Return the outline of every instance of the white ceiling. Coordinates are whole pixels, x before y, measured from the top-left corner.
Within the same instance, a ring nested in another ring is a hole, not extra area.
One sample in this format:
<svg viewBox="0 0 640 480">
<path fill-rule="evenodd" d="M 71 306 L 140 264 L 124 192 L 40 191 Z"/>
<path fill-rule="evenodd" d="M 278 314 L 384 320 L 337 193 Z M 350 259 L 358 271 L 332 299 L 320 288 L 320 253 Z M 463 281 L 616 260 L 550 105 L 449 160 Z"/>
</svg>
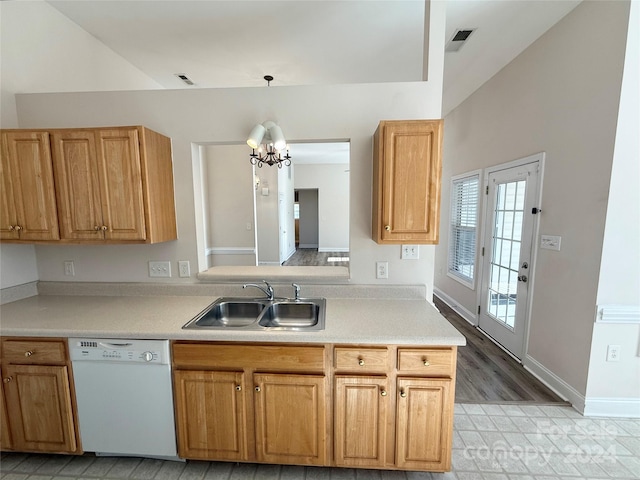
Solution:
<svg viewBox="0 0 640 480">
<path fill-rule="evenodd" d="M 269 74 L 275 77 L 272 85 L 301 85 L 419 81 L 422 75 L 425 4 L 423 0 L 349 0 L 291 1 L 154 0 L 67 1 L 49 0 L 50 4 L 165 88 L 226 88 L 267 85 L 262 76 Z M 450 111 L 577 5 L 579 0 L 448 0 L 446 36 L 448 41 L 457 28 L 478 28 L 459 52 L 445 54 L 443 115 Z M 190 87 L 175 77 L 176 73 L 185 73 L 196 85 Z"/>
</svg>

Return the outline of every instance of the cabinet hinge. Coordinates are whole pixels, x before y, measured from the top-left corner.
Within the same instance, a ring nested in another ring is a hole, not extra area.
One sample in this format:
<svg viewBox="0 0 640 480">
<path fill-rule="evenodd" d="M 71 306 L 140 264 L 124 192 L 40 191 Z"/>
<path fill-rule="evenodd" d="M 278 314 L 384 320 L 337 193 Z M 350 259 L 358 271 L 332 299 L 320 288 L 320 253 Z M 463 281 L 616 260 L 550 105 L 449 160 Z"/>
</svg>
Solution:
<svg viewBox="0 0 640 480">
<path fill-rule="evenodd" d="M 489 191 L 489 186 L 487 185 L 486 187 L 485 194 L 488 195 Z"/>
</svg>

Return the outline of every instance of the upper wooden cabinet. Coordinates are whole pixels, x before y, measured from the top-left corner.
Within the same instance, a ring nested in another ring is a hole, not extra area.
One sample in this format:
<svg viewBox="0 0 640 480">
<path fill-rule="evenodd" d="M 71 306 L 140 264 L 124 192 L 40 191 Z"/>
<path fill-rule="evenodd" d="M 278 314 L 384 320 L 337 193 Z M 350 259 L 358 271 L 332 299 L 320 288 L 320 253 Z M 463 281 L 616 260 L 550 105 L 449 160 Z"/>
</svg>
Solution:
<svg viewBox="0 0 640 480">
<path fill-rule="evenodd" d="M 0 239 L 7 240 L 32 241 L 55 240 L 59 239 L 58 221 L 56 207 L 51 152 L 48 132 L 3 131 L 0 137 L 1 141 L 0 182 L 2 187 L 0 209 Z"/>
<path fill-rule="evenodd" d="M 52 181 L 47 186 L 49 195 L 47 207 L 52 205 L 57 235 L 59 222 L 60 243 L 155 243 L 177 239 L 170 139 L 144 127 L 124 127 L 77 129 L 58 129 L 39 132 L 6 131 L 3 135 L 3 151 L 6 135 L 39 135 L 44 136 L 49 153 L 49 161 Z M 7 192 L 24 191 L 23 187 L 9 177 Z M 5 193 L 2 202 L 2 220 L 12 215 L 11 208 L 5 208 Z M 2 236 L 2 238 L 25 240 L 21 229 L 20 236 Z M 29 238 L 29 240 L 49 240 L 49 238 Z M 3 167 L 3 181 L 6 176 Z"/>
<path fill-rule="evenodd" d="M 413 120 L 409 121 L 381 121 L 374 135 L 374 151 L 372 219 L 372 237 L 378 244 L 437 244 L 439 237 L 439 221 L 441 172 L 442 120 Z"/>
</svg>

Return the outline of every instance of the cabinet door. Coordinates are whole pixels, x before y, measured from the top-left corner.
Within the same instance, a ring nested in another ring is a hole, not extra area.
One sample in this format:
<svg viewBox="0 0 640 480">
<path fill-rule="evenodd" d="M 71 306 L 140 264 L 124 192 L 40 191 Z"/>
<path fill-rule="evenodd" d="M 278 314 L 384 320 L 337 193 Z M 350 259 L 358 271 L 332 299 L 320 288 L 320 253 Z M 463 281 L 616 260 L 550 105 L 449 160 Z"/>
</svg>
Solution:
<svg viewBox="0 0 640 480">
<path fill-rule="evenodd" d="M 179 455 L 184 458 L 215 460 L 247 460 L 245 392 L 244 391 L 243 376 L 240 372 L 189 371 L 174 371 L 174 378 L 178 432 L 178 441 Z"/>
<path fill-rule="evenodd" d="M 72 453 L 78 450 L 76 440 L 68 372 L 67 366 L 17 365 L 7 365 L 2 367 L 7 411 L 13 437 L 13 446 L 16 450 L 64 453 Z"/>
<path fill-rule="evenodd" d="M 453 415 L 452 379 L 398 378 L 397 383 L 396 456 L 396 463 L 399 468 L 421 470 L 448 471 L 450 467 Z"/>
<path fill-rule="evenodd" d="M 387 394 L 388 390 L 388 381 L 386 377 L 359 376 L 336 376 L 335 381 L 334 455 L 336 465 L 343 466 L 376 467 L 384 467 L 387 441 L 388 406 L 390 399 Z"/>
<path fill-rule="evenodd" d="M 426 244 L 438 244 L 440 196 L 442 120 L 432 121 L 394 121 L 382 122 L 374 138 L 374 202 L 373 231 L 374 239 L 379 243 L 397 243 L 408 242 Z"/>
<path fill-rule="evenodd" d="M 101 198 L 103 217 L 103 224 L 108 228 L 105 232 L 105 238 L 115 240 L 146 240 L 145 224 L 145 215 L 139 146 L 138 131 L 134 129 L 101 130 L 97 132 L 98 140 L 98 154 L 99 176 L 101 180 Z"/>
<path fill-rule="evenodd" d="M 11 199 L 8 191 L 2 195 L 7 195 L 2 201 L 2 220 L 6 222 L 15 215 L 14 231 L 18 231 L 17 237 L 21 240 L 52 240 L 59 239 L 59 235 L 51 153 L 48 132 L 2 132 L 2 169 L 3 183 L 11 182 Z M 12 234 L 5 236 L 3 231 L 3 238 L 17 238 Z"/>
<path fill-rule="evenodd" d="M 4 388 L 0 382 L 0 450 L 12 449 L 13 448 L 11 436 L 9 429 L 8 419 L 6 410 L 4 392 Z"/>
<path fill-rule="evenodd" d="M 254 389 L 256 432 L 256 457 L 259 462 L 317 465 L 324 465 L 326 457 L 326 437 L 325 404 L 329 401 L 325 396 L 325 376 L 315 375 L 264 374 L 254 374 Z"/>
<path fill-rule="evenodd" d="M 8 162 L 8 159 L 5 153 L 5 142 L 3 137 L 2 144 L 0 151 L 0 189 L 0 239 L 17 239 L 19 231 L 15 229 L 17 222 L 17 215 L 15 206 Z"/>
<path fill-rule="evenodd" d="M 60 218 L 61 238 L 66 239 L 87 239 L 92 240 L 104 238 L 101 198 L 96 147 L 96 136 L 94 131 L 64 130 L 52 133 L 52 141 L 58 208 Z"/>
</svg>

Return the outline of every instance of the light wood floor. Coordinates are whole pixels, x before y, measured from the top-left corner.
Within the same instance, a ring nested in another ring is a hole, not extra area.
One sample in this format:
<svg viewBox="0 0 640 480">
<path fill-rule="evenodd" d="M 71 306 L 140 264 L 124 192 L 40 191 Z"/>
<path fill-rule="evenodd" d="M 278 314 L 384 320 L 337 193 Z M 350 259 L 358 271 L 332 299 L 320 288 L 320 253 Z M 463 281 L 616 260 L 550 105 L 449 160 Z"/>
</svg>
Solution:
<svg viewBox="0 0 640 480">
<path fill-rule="evenodd" d="M 434 302 L 448 321 L 454 325 L 458 331 L 466 337 L 467 345 L 458 349 L 456 390 L 455 399 L 456 403 L 490 403 L 523 402 L 545 404 L 567 404 L 564 401 L 527 371 L 524 367 L 451 309 L 438 297 L 434 296 Z"/>
<path fill-rule="evenodd" d="M 296 252 L 282 265 L 287 266 L 338 266 L 349 267 L 349 252 L 320 252 L 316 249 L 309 249 L 297 248 Z M 338 261 L 328 261 L 333 258 L 333 259 L 342 259 Z"/>
</svg>

